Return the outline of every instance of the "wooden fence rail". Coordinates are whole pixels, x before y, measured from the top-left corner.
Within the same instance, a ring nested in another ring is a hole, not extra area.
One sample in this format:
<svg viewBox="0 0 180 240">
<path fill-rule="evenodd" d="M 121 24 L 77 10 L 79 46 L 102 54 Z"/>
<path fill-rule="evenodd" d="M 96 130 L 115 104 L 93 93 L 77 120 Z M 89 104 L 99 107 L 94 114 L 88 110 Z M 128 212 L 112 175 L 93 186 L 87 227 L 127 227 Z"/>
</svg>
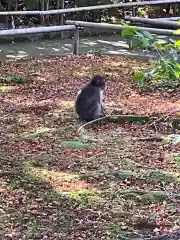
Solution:
<svg viewBox="0 0 180 240">
<path fill-rule="evenodd" d="M 87 28 L 93 28 L 106 29 L 116 31 L 122 30 L 127 28 L 129 27 L 117 24 L 99 23 L 88 22 L 80 21 L 76 21 L 68 20 L 67 19 L 66 24 L 71 25 L 71 24 L 74 25 L 78 28 L 86 27 Z M 172 36 L 174 35 L 174 30 L 166 29 L 146 28 L 148 27 L 139 27 L 141 30 L 156 34 Z M 76 43 L 79 43 L 79 34 L 76 34 L 75 37 L 76 38 L 75 41 Z M 76 44 L 74 48 L 76 48 L 76 52 L 78 53 L 79 52 L 78 49 L 79 46 L 80 45 Z M 128 43 L 131 49 L 133 44 L 131 39 Z"/>
<path fill-rule="evenodd" d="M 101 23 L 88 22 L 82 21 L 78 21 L 68 20 L 67 19 L 66 24 L 71 25 L 75 25 L 77 27 L 97 28 L 103 29 L 114 30 L 116 31 L 128 28 L 128 26 L 124 26 L 119 24 L 115 24 Z M 156 34 L 164 35 L 168 35 L 170 36 L 174 35 L 174 30 L 166 29 L 149 28 L 145 27 L 137 27 L 144 31 L 147 31 Z"/>
<path fill-rule="evenodd" d="M 135 2 L 123 3 L 113 4 L 103 5 L 84 7 L 73 8 L 63 9 L 50 10 L 42 11 L 6 11 L 0 12 L 0 15 L 5 15 L 3 16 L 12 15 L 12 16 L 19 15 L 50 15 L 67 13 L 74 12 L 88 11 L 106 9 L 115 8 L 130 7 L 139 6 L 154 5 L 169 4 L 167 3 L 174 4 L 180 3 L 180 0 L 159 0 L 157 1 L 153 1 Z"/>
<path fill-rule="evenodd" d="M 40 33 L 52 32 L 69 31 L 74 31 L 73 51 L 73 54 L 79 54 L 79 30 L 85 27 L 88 28 L 96 28 L 107 29 L 115 31 L 117 31 L 128 28 L 127 26 L 120 25 L 116 24 L 98 23 L 89 22 L 77 21 L 68 20 L 66 23 L 68 25 L 58 26 L 38 27 L 27 28 L 19 29 L 1 30 L 0 32 L 0 36 L 9 36 L 22 35 Z M 142 30 L 147 31 L 153 33 L 164 35 L 170 35 L 170 36 L 174 35 L 174 30 L 165 29 L 161 29 L 142 27 L 138 27 Z"/>
<path fill-rule="evenodd" d="M 162 27 L 165 26 L 163 27 L 168 27 L 170 29 L 176 29 L 180 28 L 180 26 L 177 22 L 165 20 L 153 19 L 144 18 L 140 17 L 132 17 L 126 16 L 125 19 L 127 21 L 136 22 L 148 24 L 153 25 L 157 25 Z"/>
</svg>

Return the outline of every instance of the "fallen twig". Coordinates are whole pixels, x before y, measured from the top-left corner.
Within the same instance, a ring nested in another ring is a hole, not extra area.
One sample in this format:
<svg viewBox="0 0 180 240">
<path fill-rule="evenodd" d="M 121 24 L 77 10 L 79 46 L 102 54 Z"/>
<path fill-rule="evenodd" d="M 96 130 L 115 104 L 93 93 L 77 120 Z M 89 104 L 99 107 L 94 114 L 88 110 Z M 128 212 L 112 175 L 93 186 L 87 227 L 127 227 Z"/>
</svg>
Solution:
<svg viewBox="0 0 180 240">
<path fill-rule="evenodd" d="M 167 196 L 170 200 L 174 201 L 178 201 L 179 203 L 179 199 L 177 198 L 180 198 L 180 196 L 177 194 L 176 196 L 175 193 L 173 197 L 171 193 L 170 194 L 166 187 L 164 183 L 165 182 L 161 182 L 161 185 Z"/>
<path fill-rule="evenodd" d="M 124 122 L 149 122 L 151 120 L 151 116 L 141 115 L 107 115 L 107 116 L 99 118 L 84 124 L 78 129 L 78 133 L 80 131 L 87 126 L 91 125 L 93 123 L 104 120 L 107 120 L 107 122 L 121 123 Z M 176 127 L 178 129 L 178 123 L 179 125 L 180 119 L 176 118 L 174 118 L 173 117 L 172 122 L 174 125 L 176 124 L 177 126 L 174 126 L 174 128 Z M 156 123 L 165 117 L 169 118 L 169 116 L 163 116 L 156 120 Z M 149 125 L 154 124 L 155 120 L 154 122 Z"/>
<path fill-rule="evenodd" d="M 160 142 L 164 140 L 163 139 L 162 137 L 155 136 L 151 136 L 153 137 L 146 137 L 142 138 L 144 137 L 140 138 L 135 138 L 135 140 L 142 141 L 156 141 Z"/>
<path fill-rule="evenodd" d="M 85 125 L 83 125 L 78 129 L 78 133 L 80 131 L 87 126 L 91 125 L 93 123 L 104 120 L 110 120 L 107 122 L 118 122 L 116 123 L 125 122 L 145 122 L 143 121 L 148 122 L 149 120 L 149 116 L 145 116 L 131 115 L 107 115 L 107 116 L 96 119 L 84 124 Z"/>
<path fill-rule="evenodd" d="M 155 120 L 151 123 L 148 125 L 150 126 L 154 125 L 155 130 L 157 131 L 157 129 L 156 124 L 162 120 L 164 119 L 165 121 L 170 117 L 168 116 L 170 115 L 166 114 L 164 115 L 159 118 Z"/>
<path fill-rule="evenodd" d="M 103 120 L 109 117 L 109 115 L 104 117 L 98 118 L 96 119 L 86 123 L 79 128 L 78 131 L 79 132 L 84 128 L 92 124 L 92 123 L 96 123 L 95 122 Z"/>
</svg>

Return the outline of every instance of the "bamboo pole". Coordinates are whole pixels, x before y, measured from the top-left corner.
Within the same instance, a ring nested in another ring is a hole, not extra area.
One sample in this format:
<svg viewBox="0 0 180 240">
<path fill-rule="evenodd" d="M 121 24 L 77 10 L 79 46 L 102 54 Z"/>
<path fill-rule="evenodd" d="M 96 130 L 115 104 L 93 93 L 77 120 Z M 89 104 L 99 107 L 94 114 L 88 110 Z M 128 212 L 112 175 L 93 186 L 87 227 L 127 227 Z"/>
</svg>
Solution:
<svg viewBox="0 0 180 240">
<path fill-rule="evenodd" d="M 75 25 L 77 27 L 97 28 L 104 29 L 114 30 L 118 31 L 121 30 L 129 28 L 127 27 L 129 26 L 125 26 L 117 24 L 99 23 L 88 22 L 80 21 L 76 21 L 68 20 L 67 19 L 66 24 L 71 25 Z M 150 28 L 144 27 L 137 27 L 140 29 L 144 31 L 147 31 L 156 34 L 164 35 L 168 35 L 170 36 L 174 35 L 175 30 L 163 29 Z M 133 25 L 132 27 L 134 27 Z M 178 33 L 177 35 L 179 35 Z"/>
<path fill-rule="evenodd" d="M 103 5 L 84 7 L 75 8 L 61 9 L 52 10 L 40 11 L 6 11 L 0 12 L 0 15 L 6 15 L 4 16 L 11 15 L 47 15 L 52 14 L 50 15 L 58 14 L 74 12 L 87 11 L 97 10 L 104 9 L 116 8 L 125 7 L 141 6 L 154 5 L 168 4 L 169 3 L 173 4 L 180 3 L 180 0 L 160 0 L 156 1 L 134 2 L 123 3 L 113 4 Z"/>
<path fill-rule="evenodd" d="M 56 26 L 40 27 L 25 28 L 19 29 L 2 30 L 0 30 L 0 36 L 7 36 L 22 35 L 39 33 L 52 32 L 65 31 L 72 30 L 76 30 L 76 27 L 72 25 L 65 25 L 63 26 Z"/>
<path fill-rule="evenodd" d="M 155 20 L 170 21 L 179 21 L 180 19 L 180 17 L 171 17 L 169 18 L 152 18 Z"/>
<path fill-rule="evenodd" d="M 150 19 L 139 17 L 133 17 L 125 16 L 125 20 L 133 22 L 137 22 L 149 24 L 154 25 L 161 25 L 162 27 L 164 26 L 174 29 L 176 29 L 180 28 L 180 27 L 177 22 L 168 21 L 156 19 Z"/>
</svg>

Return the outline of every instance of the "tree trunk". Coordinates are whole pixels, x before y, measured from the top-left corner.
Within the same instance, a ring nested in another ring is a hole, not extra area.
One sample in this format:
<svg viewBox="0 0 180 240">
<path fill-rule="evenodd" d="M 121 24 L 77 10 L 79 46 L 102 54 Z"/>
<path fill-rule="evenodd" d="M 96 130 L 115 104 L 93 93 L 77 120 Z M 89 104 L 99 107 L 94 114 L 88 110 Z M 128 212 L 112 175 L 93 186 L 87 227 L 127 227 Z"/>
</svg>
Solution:
<svg viewBox="0 0 180 240">
<path fill-rule="evenodd" d="M 64 25 L 64 14 L 61 14 L 61 16 L 60 25 Z M 61 0 L 61 9 L 64 9 L 65 7 L 65 1 L 63 0 Z M 61 38 L 63 38 L 64 37 L 63 30 L 61 33 Z"/>
<path fill-rule="evenodd" d="M 60 1 L 63 1 L 61 0 L 57 0 L 56 9 L 60 9 Z M 60 21 L 60 17 L 58 13 L 57 15 L 57 21 L 58 25 Z"/>
<path fill-rule="evenodd" d="M 45 9 L 45 0 L 41 0 L 41 11 L 44 11 Z M 44 15 L 41 15 L 41 26 L 43 26 L 45 22 L 45 18 Z"/>
<path fill-rule="evenodd" d="M 50 15 L 46 15 L 45 21 L 46 19 L 46 25 L 50 25 Z M 49 0 L 46 0 L 46 10 L 49 10 Z"/>
</svg>

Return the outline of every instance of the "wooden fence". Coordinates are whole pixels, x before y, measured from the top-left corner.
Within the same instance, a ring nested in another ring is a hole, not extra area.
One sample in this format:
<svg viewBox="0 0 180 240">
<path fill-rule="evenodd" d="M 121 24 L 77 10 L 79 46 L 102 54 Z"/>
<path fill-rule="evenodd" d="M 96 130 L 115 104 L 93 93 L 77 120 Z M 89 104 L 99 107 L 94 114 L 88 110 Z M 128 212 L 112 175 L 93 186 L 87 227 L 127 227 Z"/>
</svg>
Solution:
<svg viewBox="0 0 180 240">
<path fill-rule="evenodd" d="M 105 29 L 109 30 L 118 31 L 128 27 L 116 24 L 98 23 L 78 21 L 73 21 L 69 20 L 65 23 L 69 25 L 42 27 L 38 27 L 18 29 L 2 30 L 0 32 L 0 36 L 9 36 L 22 35 L 39 33 L 56 32 L 70 31 L 74 31 L 73 53 L 78 55 L 79 51 L 79 30 L 82 28 L 86 28 Z M 43 11 L 16 11 L 10 12 L 8 11 L 0 12 L 0 15 L 12 15 L 10 16 L 19 15 L 37 15 L 58 14 L 62 14 L 72 12 L 87 11 L 91 10 L 104 9 L 122 7 L 144 6 L 145 5 L 155 5 L 171 3 L 180 3 L 180 0 L 161 0 L 159 1 L 134 2 L 128 3 L 124 3 L 104 5 L 85 7 L 75 8 L 63 9 Z M 174 35 L 174 30 L 164 29 L 148 28 L 144 27 L 140 27 L 140 29 L 153 33 L 165 35 Z M 176 23 L 172 23 L 172 25 L 176 25 Z"/>
<path fill-rule="evenodd" d="M 62 14 L 74 12 L 88 11 L 106 9 L 116 8 L 129 7 L 141 6 L 154 5 L 159 5 L 171 3 L 169 4 L 175 4 L 180 3 L 180 0 L 159 0 L 157 1 L 149 1 L 139 2 L 141 1 L 136 2 L 120 3 L 116 4 L 100 5 L 85 7 L 72 8 L 64 9 L 49 10 L 41 11 L 6 11 L 0 12 L 0 15 L 5 16 L 10 15 L 14 16 L 21 15 L 47 15 Z"/>
</svg>

